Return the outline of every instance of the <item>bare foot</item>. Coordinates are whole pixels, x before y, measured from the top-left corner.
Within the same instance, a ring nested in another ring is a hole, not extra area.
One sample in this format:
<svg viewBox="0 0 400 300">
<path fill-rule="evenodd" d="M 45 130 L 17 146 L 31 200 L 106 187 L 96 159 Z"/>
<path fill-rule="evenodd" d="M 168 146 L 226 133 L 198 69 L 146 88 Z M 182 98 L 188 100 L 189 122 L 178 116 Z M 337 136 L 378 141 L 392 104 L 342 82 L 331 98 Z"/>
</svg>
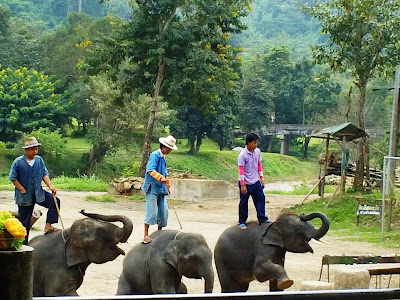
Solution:
<svg viewBox="0 0 400 300">
<path fill-rule="evenodd" d="M 152 240 L 149 236 L 145 236 L 142 242 L 143 244 L 147 244 L 151 242 Z"/>
</svg>

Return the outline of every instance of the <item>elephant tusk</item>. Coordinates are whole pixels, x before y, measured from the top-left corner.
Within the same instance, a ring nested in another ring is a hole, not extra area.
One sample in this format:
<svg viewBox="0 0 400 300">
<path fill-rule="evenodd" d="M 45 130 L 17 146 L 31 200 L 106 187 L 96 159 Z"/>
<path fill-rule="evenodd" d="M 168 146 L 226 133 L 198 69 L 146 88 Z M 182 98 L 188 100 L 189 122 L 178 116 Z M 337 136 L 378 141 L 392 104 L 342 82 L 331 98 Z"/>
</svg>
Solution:
<svg viewBox="0 0 400 300">
<path fill-rule="evenodd" d="M 322 239 L 319 239 L 319 241 L 325 244 L 332 245 L 333 243 L 326 241 Z"/>
<path fill-rule="evenodd" d="M 310 241 L 315 243 L 318 244 L 322 245 L 323 243 L 319 241 L 314 239 L 313 237 Z"/>
</svg>

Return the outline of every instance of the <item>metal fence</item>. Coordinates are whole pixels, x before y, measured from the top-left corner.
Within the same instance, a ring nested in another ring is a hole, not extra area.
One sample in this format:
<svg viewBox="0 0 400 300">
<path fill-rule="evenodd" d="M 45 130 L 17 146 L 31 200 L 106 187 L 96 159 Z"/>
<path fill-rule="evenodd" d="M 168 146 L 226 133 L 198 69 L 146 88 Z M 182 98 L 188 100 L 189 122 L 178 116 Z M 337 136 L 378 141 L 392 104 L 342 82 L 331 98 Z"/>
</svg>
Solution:
<svg viewBox="0 0 400 300">
<path fill-rule="evenodd" d="M 309 299 L 322 299 L 320 300 L 328 299 L 355 300 L 353 299 L 361 300 L 400 299 L 400 289 L 356 289 L 354 290 L 330 290 L 283 292 L 251 293 L 253 292 L 239 293 L 193 294 L 177 295 L 141 295 L 129 296 L 125 295 L 117 296 L 109 296 L 71 297 L 34 297 L 33 300 L 86 300 L 119 300 L 142 299 L 155 299 L 159 300 L 182 299 L 199 300 L 203 299 L 212 300 L 265 300 L 270 300 L 274 299 L 279 300 L 284 300 L 298 299 L 302 300 Z"/>
</svg>

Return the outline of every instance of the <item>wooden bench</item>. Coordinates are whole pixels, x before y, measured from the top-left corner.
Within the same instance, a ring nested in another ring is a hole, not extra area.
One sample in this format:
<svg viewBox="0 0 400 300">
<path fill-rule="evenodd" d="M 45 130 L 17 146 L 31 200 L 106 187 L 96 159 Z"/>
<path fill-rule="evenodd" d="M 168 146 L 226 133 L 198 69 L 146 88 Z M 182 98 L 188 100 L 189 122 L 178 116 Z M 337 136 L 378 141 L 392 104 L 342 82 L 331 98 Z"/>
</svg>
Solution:
<svg viewBox="0 0 400 300">
<path fill-rule="evenodd" d="M 329 267 L 334 264 L 355 265 L 367 265 L 362 267 L 367 269 L 371 276 L 376 274 L 376 288 L 378 285 L 378 275 L 379 277 L 379 287 L 381 287 L 381 275 L 385 275 L 400 274 L 400 265 L 392 265 L 380 266 L 380 264 L 389 264 L 387 263 L 395 264 L 400 263 L 400 256 L 395 255 L 395 256 L 336 256 L 324 255 L 322 258 L 321 268 L 320 273 L 319 280 L 321 280 L 324 265 L 327 265 L 327 270 L 328 282 L 330 282 L 330 271 Z M 388 282 L 390 283 L 391 276 Z M 399 281 L 399 288 L 400 286 L 400 279 Z"/>
</svg>

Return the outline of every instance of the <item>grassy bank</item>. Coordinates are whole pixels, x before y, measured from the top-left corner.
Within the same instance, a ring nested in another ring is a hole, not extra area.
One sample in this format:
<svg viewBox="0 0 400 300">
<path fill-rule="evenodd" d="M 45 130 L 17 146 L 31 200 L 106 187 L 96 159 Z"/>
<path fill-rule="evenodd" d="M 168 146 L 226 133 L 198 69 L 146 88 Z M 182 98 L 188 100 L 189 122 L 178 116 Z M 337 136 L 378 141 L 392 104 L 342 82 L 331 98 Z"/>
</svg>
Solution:
<svg viewBox="0 0 400 300">
<path fill-rule="evenodd" d="M 84 158 L 90 152 L 90 146 L 83 138 L 66 138 L 66 156 L 56 164 L 47 164 L 53 183 L 60 189 L 89 191 L 105 191 L 110 180 L 115 177 L 120 177 L 125 171 L 135 175 L 141 160 L 141 149 L 134 148 L 127 150 L 122 149 L 112 155 L 107 155 L 104 160 L 96 165 L 91 176 L 83 176 L 85 167 Z M 167 158 L 168 166 L 173 169 L 189 171 L 194 174 L 199 174 L 204 178 L 225 180 L 236 183 L 238 177 L 237 164 L 238 152 L 227 150 L 220 151 L 217 145 L 209 139 L 204 140 L 199 153 L 194 155 L 188 153 L 189 147 L 184 139 L 178 143 L 179 150 L 171 152 Z M 274 153 L 262 153 L 265 178 L 267 182 L 282 180 L 307 180 L 316 178 L 318 173 L 318 165 L 315 158 L 305 160 L 290 156 L 285 156 Z M 20 149 L 9 149 L 6 154 L 0 156 L 0 189 L 13 189 L 7 178 L 9 170 L 13 159 L 24 152 Z M 153 143 L 152 148 L 157 150 L 158 144 Z M 294 147 L 294 152 L 299 151 Z"/>
</svg>

